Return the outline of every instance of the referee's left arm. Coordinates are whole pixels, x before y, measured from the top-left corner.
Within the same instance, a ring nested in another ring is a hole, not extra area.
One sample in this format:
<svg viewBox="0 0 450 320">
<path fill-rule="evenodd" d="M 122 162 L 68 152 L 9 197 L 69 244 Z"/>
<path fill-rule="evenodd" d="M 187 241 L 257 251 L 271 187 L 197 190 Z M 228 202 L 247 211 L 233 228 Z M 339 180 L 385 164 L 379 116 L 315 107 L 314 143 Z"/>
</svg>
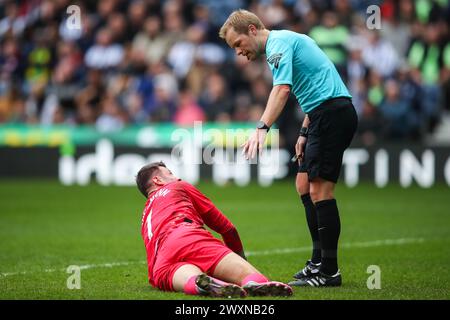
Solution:
<svg viewBox="0 0 450 320">
<path fill-rule="evenodd" d="M 269 127 L 274 123 L 284 108 L 289 97 L 290 91 L 290 85 L 284 84 L 280 84 L 273 87 L 269 96 L 266 108 L 260 120 L 265 123 Z M 261 152 L 266 138 L 267 130 L 265 129 L 256 129 L 252 136 L 249 139 L 243 146 L 243 153 L 247 159 L 252 159 L 257 155 L 258 151 Z"/>
<path fill-rule="evenodd" d="M 268 56 L 267 61 L 273 75 L 273 87 L 270 93 L 266 107 L 260 121 L 264 123 L 266 128 L 270 128 L 280 115 L 285 106 L 290 94 L 292 83 L 293 85 L 293 48 L 287 43 L 279 39 L 272 39 L 272 45 L 267 54 Z M 254 133 L 244 145 L 243 152 L 247 159 L 253 159 L 258 152 L 261 154 L 267 133 L 267 129 L 257 129 Z"/>
</svg>

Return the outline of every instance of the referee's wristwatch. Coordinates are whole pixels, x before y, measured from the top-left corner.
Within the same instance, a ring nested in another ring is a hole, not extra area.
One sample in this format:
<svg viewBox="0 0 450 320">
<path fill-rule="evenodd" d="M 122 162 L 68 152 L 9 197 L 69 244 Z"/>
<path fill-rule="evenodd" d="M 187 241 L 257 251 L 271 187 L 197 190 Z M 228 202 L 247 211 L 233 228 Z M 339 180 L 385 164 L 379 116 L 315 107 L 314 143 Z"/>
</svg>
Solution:
<svg viewBox="0 0 450 320">
<path fill-rule="evenodd" d="M 269 131 L 270 129 L 271 128 L 262 121 L 259 121 L 257 124 L 256 128 L 259 129 L 263 129 Z"/>
<path fill-rule="evenodd" d="M 308 137 L 308 127 L 302 127 L 300 130 L 299 135 L 306 138 Z"/>
</svg>

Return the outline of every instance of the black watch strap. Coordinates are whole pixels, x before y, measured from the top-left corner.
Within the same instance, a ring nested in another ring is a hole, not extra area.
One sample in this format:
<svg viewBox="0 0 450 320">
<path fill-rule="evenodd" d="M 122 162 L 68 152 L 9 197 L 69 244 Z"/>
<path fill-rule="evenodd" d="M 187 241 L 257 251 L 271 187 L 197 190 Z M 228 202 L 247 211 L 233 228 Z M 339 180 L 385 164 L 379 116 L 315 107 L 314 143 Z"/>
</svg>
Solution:
<svg viewBox="0 0 450 320">
<path fill-rule="evenodd" d="M 257 124 L 257 129 L 264 129 L 268 131 L 270 130 L 270 127 L 266 125 L 263 121 L 259 121 Z"/>
<path fill-rule="evenodd" d="M 299 135 L 303 137 L 307 137 L 308 135 L 308 127 L 302 127 L 300 130 Z"/>
</svg>

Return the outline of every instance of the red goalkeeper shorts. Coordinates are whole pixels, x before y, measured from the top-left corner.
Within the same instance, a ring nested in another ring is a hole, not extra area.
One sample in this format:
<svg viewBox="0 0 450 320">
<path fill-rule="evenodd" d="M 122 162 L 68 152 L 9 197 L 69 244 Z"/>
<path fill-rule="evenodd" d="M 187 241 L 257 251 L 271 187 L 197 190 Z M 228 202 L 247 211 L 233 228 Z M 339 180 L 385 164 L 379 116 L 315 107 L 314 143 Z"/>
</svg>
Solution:
<svg viewBox="0 0 450 320">
<path fill-rule="evenodd" d="M 213 236 L 210 232 L 203 228 L 195 225 L 182 224 L 169 234 L 158 249 L 154 267 L 153 268 L 153 275 L 151 275 L 151 283 L 156 287 L 162 290 L 169 291 L 174 291 L 172 282 L 174 274 L 182 265 L 189 264 L 193 264 L 209 275 L 213 274 L 216 267 L 223 257 L 232 252 L 223 242 Z"/>
</svg>

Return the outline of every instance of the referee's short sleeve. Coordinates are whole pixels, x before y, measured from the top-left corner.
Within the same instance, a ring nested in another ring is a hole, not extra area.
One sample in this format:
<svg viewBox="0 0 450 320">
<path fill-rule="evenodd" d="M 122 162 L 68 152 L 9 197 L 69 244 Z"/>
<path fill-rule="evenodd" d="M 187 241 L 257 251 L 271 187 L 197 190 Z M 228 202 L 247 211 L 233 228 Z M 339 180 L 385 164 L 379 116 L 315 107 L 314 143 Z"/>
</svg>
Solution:
<svg viewBox="0 0 450 320">
<path fill-rule="evenodd" d="M 293 70 L 293 51 L 292 46 L 280 39 L 273 39 L 272 47 L 270 53 L 267 57 L 267 63 L 268 63 L 273 75 L 273 86 L 284 84 L 292 86 Z"/>
</svg>

